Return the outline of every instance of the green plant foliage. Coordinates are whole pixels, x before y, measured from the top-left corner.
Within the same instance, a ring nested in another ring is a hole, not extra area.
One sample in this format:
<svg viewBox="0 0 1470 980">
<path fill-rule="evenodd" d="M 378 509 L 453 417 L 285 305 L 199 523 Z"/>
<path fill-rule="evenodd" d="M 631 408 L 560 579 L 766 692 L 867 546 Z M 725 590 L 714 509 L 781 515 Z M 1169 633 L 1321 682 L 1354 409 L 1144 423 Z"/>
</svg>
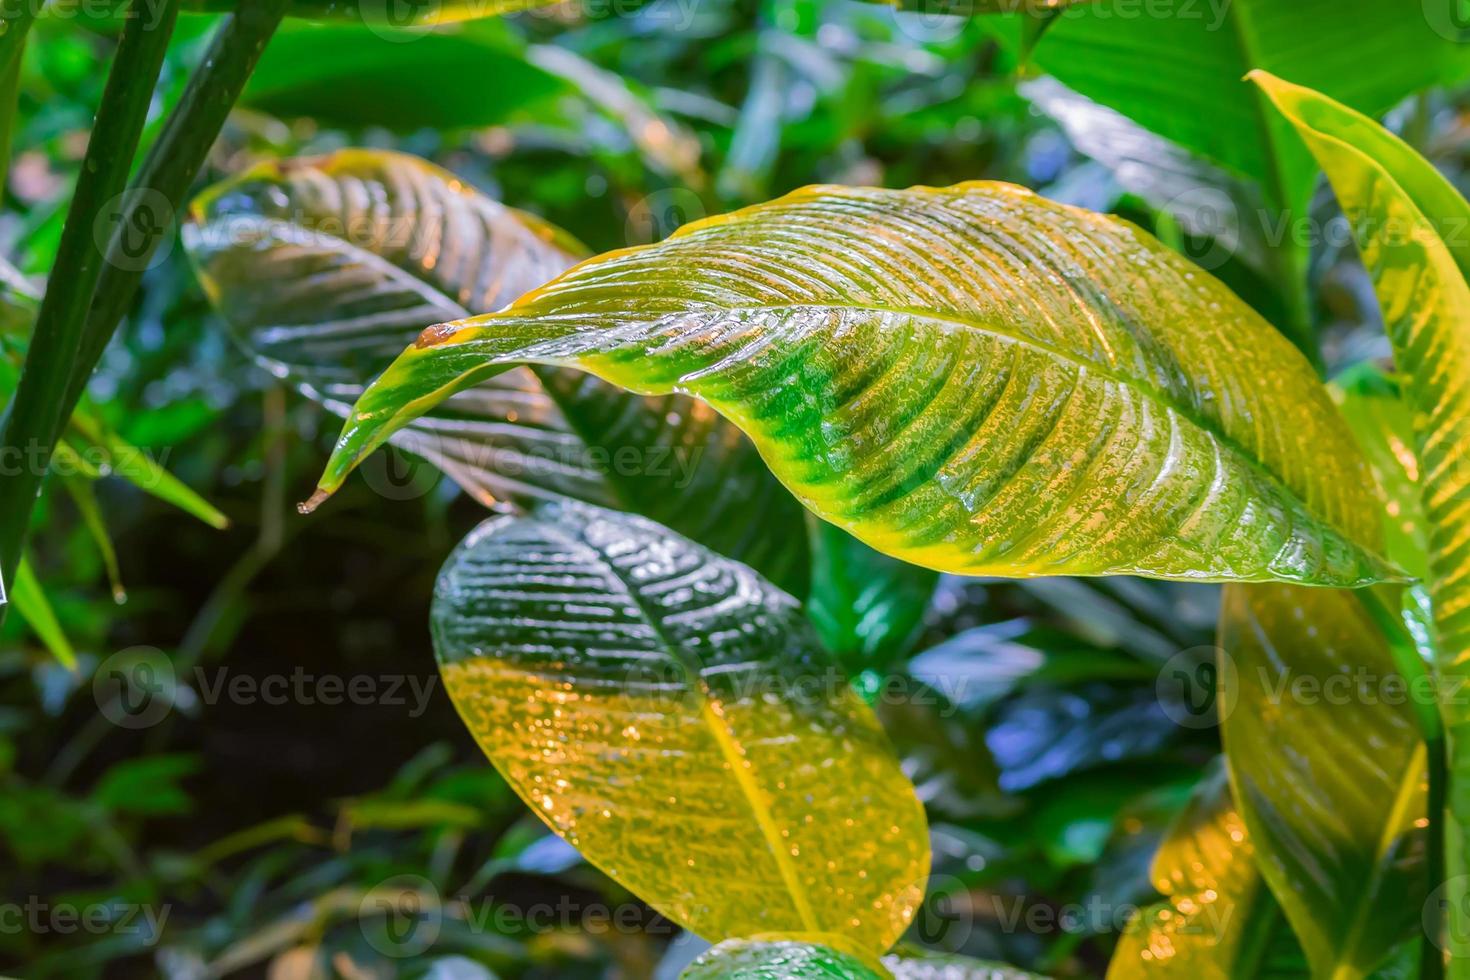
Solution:
<svg viewBox="0 0 1470 980">
<path fill-rule="evenodd" d="M 1431 85 L 1460 78 L 1470 71 L 1470 51 L 1434 29 L 1419 0 L 1310 0 L 1285 5 L 1268 0 L 1234 0 L 1226 5 L 1177 5 L 1123 22 L 1105 5 L 1076 7 L 1054 25 L 1033 57 L 1039 67 L 1083 95 L 1110 106 L 1181 145 L 1266 184 L 1275 206 L 1300 208 L 1311 190 L 1312 163 L 1266 103 L 1240 80 L 1249 71 L 1261 68 L 1327 92 L 1366 112 L 1384 112 L 1407 94 Z"/>
<path fill-rule="evenodd" d="M 348 149 L 325 157 L 268 163 L 208 191 L 194 202 L 185 241 L 207 291 L 245 348 L 268 369 L 340 415 L 425 324 L 497 309 L 555 275 L 585 253 L 580 243 L 536 218 L 488 199 L 450 174 L 406 154 Z M 804 590 L 807 560 L 801 508 L 770 475 L 747 439 L 707 407 L 682 396 L 636 397 L 575 371 L 540 368 L 515 370 L 459 395 L 397 434 L 396 444 L 431 461 L 484 503 L 566 497 L 639 512 L 759 570 L 783 587 Z M 288 288 L 260 289 L 266 281 L 295 284 Z"/>
<path fill-rule="evenodd" d="M 1366 976 L 1419 924 L 1427 891 L 1424 861 L 1425 749 L 1411 698 L 1432 698 L 1433 694 L 1400 678 L 1389 642 L 1355 593 L 1284 586 L 1231 586 L 1225 588 L 1219 643 L 1231 665 L 1221 669 L 1222 734 L 1239 805 L 1263 871 L 1300 939 L 1316 976 Z"/>
<path fill-rule="evenodd" d="M 520 109 L 549 104 L 552 98 L 569 90 L 562 82 L 523 58 L 523 45 L 498 23 L 488 22 L 419 34 L 403 34 L 380 27 L 357 24 L 287 24 L 271 41 L 242 96 L 242 103 L 284 117 L 306 117 L 342 126 L 371 125 L 406 131 L 428 126 L 445 129 L 502 124 Z"/>
<path fill-rule="evenodd" d="M 1226 586 L 1221 610 L 1219 644 L 1223 652 L 1219 668 L 1221 728 L 1240 807 L 1259 862 L 1317 975 L 1367 976 L 1419 925 L 1427 890 L 1424 851 L 1426 752 L 1416 711 L 1434 711 L 1435 695 L 1419 675 L 1403 678 L 1391 644 L 1413 645 L 1412 635 L 1375 615 L 1370 602 L 1397 611 L 1403 587 L 1381 586 L 1374 593 L 1305 589 L 1281 586 Z M 1423 567 L 1422 516 L 1413 492 L 1418 465 L 1402 425 L 1407 419 L 1388 379 L 1363 369 L 1333 389 L 1384 494 L 1380 517 L 1389 537 L 1388 556 L 1406 568 Z"/>
<path fill-rule="evenodd" d="M 1261 875 L 1244 821 L 1234 806 L 1223 766 L 1216 766 L 1199 785 L 1152 860 L 1150 879 L 1166 900 L 1143 911 L 1119 940 L 1107 973 L 1108 980 L 1170 980 L 1250 980 L 1257 977 L 1301 975 L 1305 970 L 1296 943 Z"/>
<path fill-rule="evenodd" d="M 903 952 L 884 957 L 880 966 L 825 944 L 826 937 L 819 936 L 771 937 L 755 940 L 733 939 L 722 942 L 705 953 L 680 975 L 680 980 L 891 980 L 1042 980 L 1036 975 L 1008 966 L 961 956 Z"/>
<path fill-rule="evenodd" d="M 395 3 L 390 0 L 292 0 L 287 9 L 289 16 L 312 21 L 340 21 L 365 22 L 385 31 L 401 31 L 407 36 L 437 25 L 449 25 L 482 18 L 497 17 L 550 5 L 556 0 L 414 0 L 408 3 Z M 238 0 L 189 0 L 183 5 L 188 9 L 208 11 L 229 11 L 238 7 Z"/>
<path fill-rule="evenodd" d="M 335 489 L 366 452 L 444 399 L 517 363 L 566 364 L 637 391 L 693 393 L 746 431 L 773 470 L 811 510 L 883 552 L 923 566 L 970 575 L 1129 574 L 1202 580 L 1269 580 L 1356 586 L 1398 574 L 1359 545 L 1365 490 L 1362 462 L 1306 361 L 1229 291 L 1132 226 L 1046 201 L 1009 184 L 978 183 L 905 192 L 817 186 L 742 212 L 689 225 L 658 246 L 625 250 L 580 266 L 500 313 L 429 330 L 361 397 L 321 480 L 319 498 Z"/>
<path fill-rule="evenodd" d="M 78 668 L 75 652 L 40 583 L 24 556 L 18 566 L 14 581 L 10 583 L 8 597 L 10 602 L 38 637 L 62 665 L 74 671 Z"/>
<path fill-rule="evenodd" d="M 1266 227 L 1277 287 L 1292 312 L 1279 324 L 1305 348 L 1312 349 L 1304 295 L 1310 238 L 1295 222 L 1305 220 L 1315 172 L 1311 160 L 1266 102 L 1240 79 L 1252 69 L 1264 69 L 1318 88 L 1368 113 L 1384 112 L 1415 90 L 1470 74 L 1470 50 L 1434 28 L 1434 12 L 1419 0 L 1305 0 L 1286 4 L 1271 0 L 1231 0 L 1225 3 L 1169 4 L 1130 16 L 1109 5 L 1078 5 L 1054 20 L 1030 61 L 1080 94 L 1112 108 L 1188 149 L 1261 184 L 1266 209 L 1239 215 L 1242 224 Z M 1024 51 L 1027 21 L 998 33 L 1004 43 Z M 1227 201 L 1211 213 L 1228 215 L 1235 202 Z"/>
<path fill-rule="evenodd" d="M 884 668 L 909 651 L 938 580 L 938 573 L 880 554 L 831 524 L 813 519 L 809 522 L 812 545 L 812 589 L 807 601 L 807 612 L 824 646 L 851 669 Z"/>
<path fill-rule="evenodd" d="M 811 941 L 773 938 L 765 941 L 730 939 L 710 949 L 681 974 L 681 980 L 886 980 L 885 972 L 857 957 L 822 945 L 816 936 Z"/>
<path fill-rule="evenodd" d="M 1428 565 L 1439 670 L 1447 686 L 1466 680 L 1470 634 L 1470 472 L 1465 451 L 1470 444 L 1470 250 L 1462 232 L 1470 223 L 1470 205 L 1423 157 L 1374 122 L 1325 96 L 1260 72 L 1251 76 L 1297 130 L 1322 165 L 1354 230 L 1355 240 L 1374 285 L 1403 384 L 1403 397 L 1412 411 L 1419 493 L 1428 527 Z M 1463 747 L 1470 725 L 1464 708 L 1448 701 L 1442 707 L 1450 745 L 1450 804 L 1461 839 L 1452 841 L 1450 876 L 1462 890 L 1466 827 L 1470 825 L 1470 754 Z M 1449 935 L 1459 941 L 1467 921 L 1464 902 L 1452 900 Z"/>
<path fill-rule="evenodd" d="M 909 951 L 901 951 L 883 958 L 883 966 L 898 980 L 1043 980 L 1040 976 L 1008 965 L 956 955 L 928 954 Z"/>
<path fill-rule="evenodd" d="M 667 916 L 712 940 L 774 932 L 838 934 L 878 955 L 907 928 L 922 894 L 930 853 L 924 814 L 874 717 L 818 645 L 797 604 L 749 570 L 641 518 L 569 503 L 548 505 L 529 518 L 494 518 L 472 533 L 448 561 L 437 584 L 431 624 L 446 688 L 477 741 L 534 811 L 593 862 Z"/>
</svg>

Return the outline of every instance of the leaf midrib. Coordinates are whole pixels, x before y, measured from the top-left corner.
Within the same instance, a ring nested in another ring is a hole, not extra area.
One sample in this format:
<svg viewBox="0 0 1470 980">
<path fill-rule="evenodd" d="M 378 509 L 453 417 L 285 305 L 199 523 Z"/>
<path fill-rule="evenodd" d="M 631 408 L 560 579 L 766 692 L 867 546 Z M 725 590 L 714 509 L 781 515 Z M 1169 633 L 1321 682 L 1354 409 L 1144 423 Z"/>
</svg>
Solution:
<svg viewBox="0 0 1470 980">
<path fill-rule="evenodd" d="M 1138 378 L 1122 374 L 1106 363 L 1089 360 L 1034 338 L 977 321 L 919 308 L 865 304 L 790 303 L 714 307 L 720 315 L 735 316 L 766 312 L 812 313 L 829 314 L 855 311 L 878 316 L 900 315 L 935 324 L 941 329 L 956 328 L 980 332 L 1036 351 L 1081 371 L 1086 371 L 1137 391 L 1160 407 L 1177 415 L 1211 436 L 1248 467 L 1256 471 L 1273 486 L 1300 503 L 1305 511 L 1376 561 L 1381 558 L 1335 520 L 1324 516 L 1283 479 L 1237 441 L 1191 407 Z M 531 321 L 541 319 L 513 307 L 494 319 Z M 513 354 L 490 361 L 509 365 L 517 362 Z M 627 323 L 652 321 L 634 316 L 621 322 Z"/>
<path fill-rule="evenodd" d="M 599 548 L 580 534 L 574 534 L 557 524 L 543 520 L 537 522 L 550 533 L 596 554 L 610 575 L 619 582 L 666 654 L 682 668 L 689 680 L 687 689 L 698 698 L 701 717 L 711 734 L 763 837 L 805 931 L 814 933 L 822 931 L 816 920 L 809 897 L 801 884 L 800 877 L 783 846 L 774 816 L 764 802 L 764 795 L 745 767 L 736 737 L 715 706 L 717 702 L 702 677 L 700 664 L 671 639 L 663 628 L 655 611 L 646 604 L 635 584 Z"/>
</svg>

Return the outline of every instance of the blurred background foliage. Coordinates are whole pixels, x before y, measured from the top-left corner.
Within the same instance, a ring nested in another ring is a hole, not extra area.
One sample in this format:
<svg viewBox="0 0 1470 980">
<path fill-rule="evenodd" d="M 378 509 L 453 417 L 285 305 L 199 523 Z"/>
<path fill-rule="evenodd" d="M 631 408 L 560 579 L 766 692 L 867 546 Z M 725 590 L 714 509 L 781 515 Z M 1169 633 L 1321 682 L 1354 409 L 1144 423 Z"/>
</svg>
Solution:
<svg viewBox="0 0 1470 980">
<path fill-rule="evenodd" d="M 126 602 L 109 602 L 109 570 L 88 510 L 66 495 L 47 495 L 32 560 L 80 665 L 69 674 L 15 615 L 0 634 L 0 892 L 9 902 L 111 909 L 117 927 L 93 933 L 0 929 L 0 970 L 29 976 L 670 977 L 702 947 L 645 908 L 627 929 L 596 928 L 585 910 L 640 906 L 544 829 L 484 761 L 437 684 L 425 623 L 435 570 L 483 510 L 399 455 L 354 480 L 325 513 L 297 517 L 337 425 L 227 342 L 176 243 L 155 267 L 89 390 L 103 423 L 156 458 L 231 518 L 223 532 L 191 520 L 117 479 L 97 484 Z M 978 20 L 901 14 L 848 0 L 589 1 L 424 32 L 288 22 L 273 42 L 215 151 L 201 185 L 265 159 L 361 146 L 403 149 L 436 161 L 501 201 L 545 216 L 598 251 L 660 239 L 679 224 L 820 181 L 901 186 L 990 178 L 1020 182 L 1058 199 L 1128 216 L 1188 251 L 1207 255 L 1213 244 L 1139 179 L 1137 133 L 1018 66 Z M 1106 922 L 1018 929 L 1018 912 L 1153 901 L 1147 862 L 1219 745 L 1213 727 L 1183 724 L 1157 692 L 1161 665 L 1207 661 L 1216 612 L 1214 589 L 1128 580 L 1003 582 L 943 579 L 895 591 L 904 627 L 837 645 L 859 686 L 873 697 L 930 813 L 937 857 L 927 906 L 910 939 L 1065 977 L 1102 975 L 1117 934 Z M 41 18 L 25 57 L 14 153 L 0 223 L 0 254 L 30 276 L 48 269 L 119 24 L 69 9 Z M 1371 291 L 1350 250 L 1325 244 L 1312 252 L 1312 308 L 1330 365 L 1386 355 Z M 146 727 L 109 722 L 99 664 L 137 646 L 161 649 L 175 668 L 167 713 Z M 1389 121 L 1465 187 L 1469 119 L 1460 92 L 1433 90 L 1395 109 Z M 209 694 L 220 679 L 294 675 L 399 684 L 375 703 L 264 703 Z M 213 16 L 181 19 L 153 110 L 161 119 L 206 45 Z M 1280 303 L 1240 248 L 1214 270 L 1270 316 Z M 552 930 L 527 924 L 516 910 L 557 905 L 575 910 Z M 409 933 L 384 938 L 366 911 L 407 910 Z M 889 677 L 909 677 L 933 696 L 890 698 Z M 167 915 L 154 924 L 128 910 L 140 905 Z"/>
</svg>

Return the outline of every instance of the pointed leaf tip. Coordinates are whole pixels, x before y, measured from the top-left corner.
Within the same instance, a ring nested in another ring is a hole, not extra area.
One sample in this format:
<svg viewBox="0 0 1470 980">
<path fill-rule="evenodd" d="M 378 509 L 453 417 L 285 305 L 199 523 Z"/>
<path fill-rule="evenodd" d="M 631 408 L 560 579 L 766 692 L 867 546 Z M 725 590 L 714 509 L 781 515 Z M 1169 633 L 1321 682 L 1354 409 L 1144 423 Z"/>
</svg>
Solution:
<svg viewBox="0 0 1470 980">
<path fill-rule="evenodd" d="M 306 501 L 297 504 L 298 514 L 309 515 L 331 496 L 331 491 L 322 487 L 318 487 Z"/>
</svg>

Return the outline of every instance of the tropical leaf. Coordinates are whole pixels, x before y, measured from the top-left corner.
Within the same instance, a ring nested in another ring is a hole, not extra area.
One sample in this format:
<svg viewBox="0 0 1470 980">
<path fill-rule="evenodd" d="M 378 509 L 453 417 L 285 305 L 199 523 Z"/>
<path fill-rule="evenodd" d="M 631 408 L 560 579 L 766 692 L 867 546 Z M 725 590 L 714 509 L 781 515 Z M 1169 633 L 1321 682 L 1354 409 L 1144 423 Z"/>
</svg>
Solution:
<svg viewBox="0 0 1470 980">
<path fill-rule="evenodd" d="M 720 943 L 705 952 L 680 974 L 680 980 L 886 980 L 884 973 L 858 956 L 839 951 L 821 943 L 820 938 L 782 939 L 773 938 L 766 940 L 731 939 Z"/>
<path fill-rule="evenodd" d="M 670 918 L 711 940 L 768 933 L 832 933 L 876 954 L 888 948 L 906 928 L 922 895 L 930 855 L 924 814 L 872 712 L 847 684 L 845 673 L 823 655 L 797 603 L 742 566 L 640 518 L 569 502 L 547 505 L 530 518 L 492 518 L 468 537 L 441 572 L 432 613 L 434 640 L 447 690 L 483 750 L 539 815 L 594 863 Z"/>
<path fill-rule="evenodd" d="M 1420 476 L 1411 408 L 1404 400 L 1399 382 L 1369 364 L 1359 364 L 1335 379 L 1328 389 L 1362 450 L 1385 503 L 1382 513 L 1386 554 L 1418 581 L 1428 579 L 1429 528 L 1417 485 Z"/>
<path fill-rule="evenodd" d="M 1352 592 L 1269 586 L 1226 586 L 1220 618 L 1222 732 L 1241 816 L 1250 830 L 1257 861 L 1297 934 L 1315 976 L 1365 976 L 1387 959 L 1419 923 L 1425 895 L 1426 750 L 1415 710 L 1434 713 L 1434 695 L 1422 670 L 1406 678 L 1390 644 L 1398 643 L 1417 659 L 1412 636 L 1392 614 L 1385 617 L 1374 609 L 1398 610 L 1405 589 L 1395 586 Z M 1417 468 L 1391 381 L 1362 367 L 1332 388 L 1386 497 L 1381 519 L 1389 534 L 1389 556 L 1406 567 L 1422 566 L 1422 516 L 1412 495 Z"/>
<path fill-rule="evenodd" d="M 1044 980 L 1040 976 L 1008 965 L 956 955 L 933 954 L 904 950 L 883 958 L 883 964 L 897 980 Z"/>
<path fill-rule="evenodd" d="M 831 524 L 813 519 L 810 523 L 812 566 L 812 583 L 806 610 L 824 646 L 852 670 L 882 669 L 907 651 L 919 628 L 938 579 L 937 573 L 881 554 Z"/>
<path fill-rule="evenodd" d="M 845 953 L 824 944 L 822 936 L 792 938 L 771 938 L 764 940 L 731 939 L 721 943 L 704 953 L 680 975 L 681 980 L 887 980 L 891 977 L 895 980 L 1042 980 L 1038 976 L 1009 966 L 955 955 L 929 955 L 909 950 L 884 957 L 879 969 L 859 955 Z"/>
<path fill-rule="evenodd" d="M 206 192 L 192 206 L 185 241 L 207 291 L 244 347 L 267 368 L 344 417 L 362 390 L 426 324 L 499 308 L 553 276 L 585 253 L 579 243 L 538 219 L 492 201 L 437 167 L 405 154 L 349 149 L 324 157 L 268 163 Z M 457 395 L 394 436 L 395 444 L 429 460 L 484 503 L 565 497 L 639 511 L 730 556 L 746 561 L 784 587 L 805 587 L 806 553 L 801 509 L 768 473 L 747 439 L 706 407 L 681 396 L 639 398 L 574 371 L 518 369 Z"/>
<path fill-rule="evenodd" d="M 1470 226 L 1470 203 L 1422 156 L 1371 120 L 1321 94 L 1260 72 L 1251 76 L 1303 138 L 1327 174 L 1355 234 L 1355 239 L 1377 294 L 1398 369 L 1403 377 L 1403 396 L 1412 413 L 1418 490 L 1428 528 L 1428 585 L 1432 601 L 1437 667 L 1445 691 L 1459 691 L 1470 676 L 1470 443 L 1470 248 L 1463 231 Z M 1445 698 L 1440 705 L 1449 740 L 1449 804 L 1454 823 L 1449 848 L 1451 886 L 1463 890 L 1470 832 L 1470 718 L 1462 698 Z M 1448 935 L 1460 942 L 1470 924 L 1463 895 L 1448 902 L 1452 921 Z M 1451 976 L 1470 975 L 1464 948 L 1451 958 Z"/>
<path fill-rule="evenodd" d="M 776 474 L 809 509 L 883 553 L 947 572 L 1017 576 L 1129 574 L 1199 580 L 1272 580 L 1355 586 L 1399 574 L 1356 543 L 1376 533 L 1362 460 L 1304 358 L 1228 290 L 1132 225 L 1046 201 L 1012 185 L 979 182 L 943 189 L 808 188 L 767 204 L 688 225 L 659 245 L 623 250 L 584 263 L 499 313 L 428 330 L 358 401 L 311 504 L 335 490 L 358 460 L 394 432 L 454 394 L 519 363 L 568 364 L 640 393 L 692 393 L 745 430 Z"/>
<path fill-rule="evenodd" d="M 1425 898 L 1426 752 L 1412 701 L 1433 695 L 1400 676 L 1394 655 L 1375 618 L 1355 593 L 1288 586 L 1231 586 L 1223 596 L 1219 644 L 1229 665 L 1220 670 L 1221 731 L 1240 812 L 1251 835 L 1262 871 L 1299 937 L 1315 976 L 1367 976 L 1419 922 Z"/>
<path fill-rule="evenodd" d="M 1255 850 L 1242 819 L 1233 804 L 1223 767 L 1217 766 L 1201 782 L 1153 859 L 1150 878 L 1166 901 L 1149 908 L 1131 922 L 1119 940 L 1108 969 L 1107 980 L 1168 980 L 1241 980 L 1276 975 L 1270 967 L 1272 954 L 1282 945 L 1294 945 L 1291 934 L 1255 863 Z"/>
</svg>

